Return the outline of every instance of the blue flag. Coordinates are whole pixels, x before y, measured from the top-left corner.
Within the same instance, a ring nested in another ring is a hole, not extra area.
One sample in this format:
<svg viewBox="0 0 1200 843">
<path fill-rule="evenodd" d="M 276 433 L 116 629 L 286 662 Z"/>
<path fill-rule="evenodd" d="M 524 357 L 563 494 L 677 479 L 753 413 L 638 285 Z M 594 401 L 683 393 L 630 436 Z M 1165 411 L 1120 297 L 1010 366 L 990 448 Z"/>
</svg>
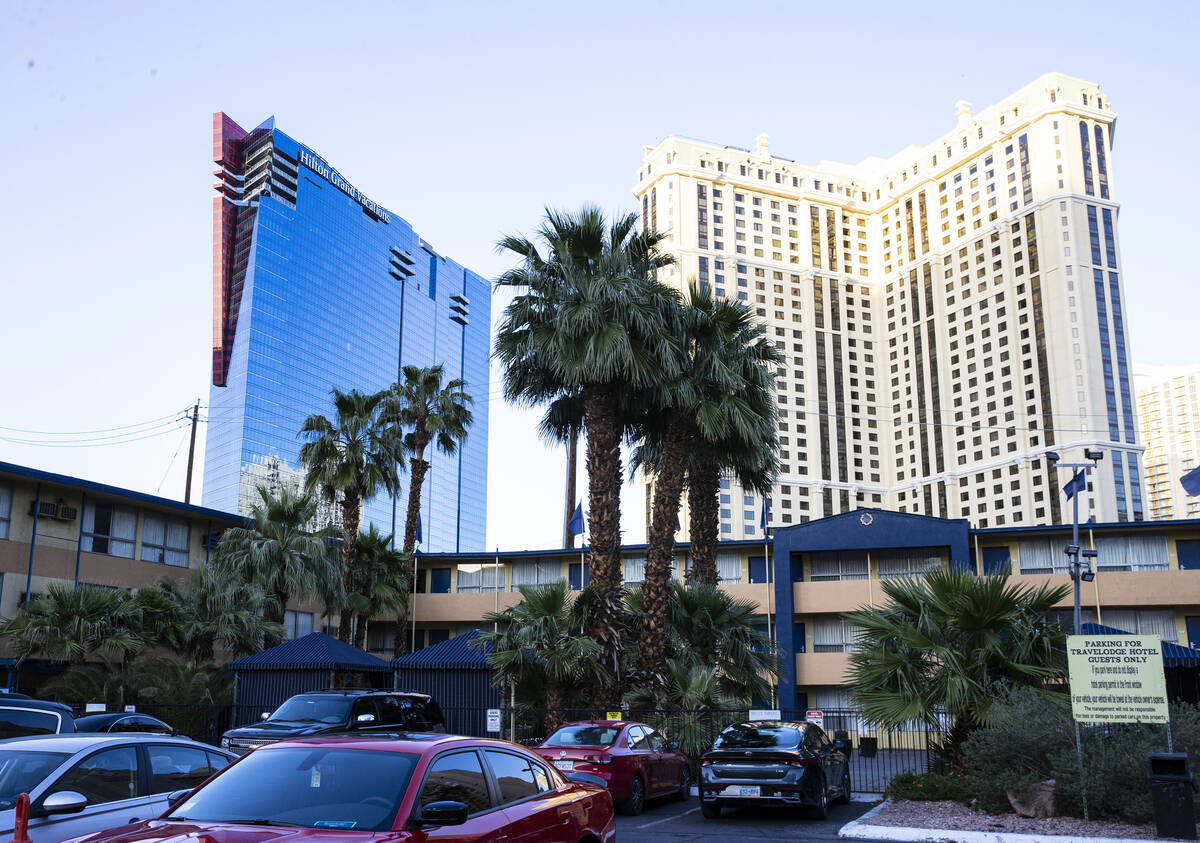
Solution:
<svg viewBox="0 0 1200 843">
<path fill-rule="evenodd" d="M 1069 499 L 1078 493 L 1086 490 L 1086 472 L 1081 469 L 1074 474 L 1071 481 L 1063 486 L 1063 491 L 1067 498 Z"/>
<path fill-rule="evenodd" d="M 762 511 L 760 519 L 760 528 L 765 532 L 767 528 L 770 512 L 770 503 L 768 498 L 764 497 Z"/>
<path fill-rule="evenodd" d="M 577 506 L 568 524 L 568 531 L 572 536 L 583 535 L 585 528 L 584 518 L 581 501 Z"/>
<path fill-rule="evenodd" d="M 422 532 L 422 522 L 420 514 L 418 512 L 417 516 L 416 527 L 416 542 L 419 546 L 423 541 Z"/>
<path fill-rule="evenodd" d="M 1198 467 L 1183 475 L 1180 481 L 1184 489 L 1188 496 L 1200 496 L 1200 465 Z"/>
</svg>

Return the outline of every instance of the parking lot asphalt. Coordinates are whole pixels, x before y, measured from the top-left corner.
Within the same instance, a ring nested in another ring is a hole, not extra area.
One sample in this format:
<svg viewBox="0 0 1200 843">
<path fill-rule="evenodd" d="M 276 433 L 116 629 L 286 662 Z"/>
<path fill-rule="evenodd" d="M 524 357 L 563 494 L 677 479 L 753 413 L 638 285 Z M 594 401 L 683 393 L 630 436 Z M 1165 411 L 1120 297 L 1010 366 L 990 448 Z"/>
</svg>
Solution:
<svg viewBox="0 0 1200 843">
<path fill-rule="evenodd" d="M 620 843 L 662 843 L 666 841 L 726 841 L 767 839 L 795 841 L 836 841 L 839 828 L 870 810 L 876 802 L 860 802 L 831 806 L 828 819 L 821 821 L 810 819 L 803 811 L 747 808 L 736 810 L 726 808 L 721 819 L 707 820 L 700 814 L 698 798 L 694 797 L 684 802 L 658 801 L 649 803 L 641 815 L 636 817 L 617 816 L 617 838 Z"/>
</svg>

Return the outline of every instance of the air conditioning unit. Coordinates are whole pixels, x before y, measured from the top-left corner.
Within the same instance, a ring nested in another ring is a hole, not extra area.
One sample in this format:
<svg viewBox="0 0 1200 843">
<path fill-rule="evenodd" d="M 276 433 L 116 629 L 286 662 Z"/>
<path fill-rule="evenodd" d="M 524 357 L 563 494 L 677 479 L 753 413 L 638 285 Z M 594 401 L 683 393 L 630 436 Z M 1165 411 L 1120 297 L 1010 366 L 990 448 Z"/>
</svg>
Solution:
<svg viewBox="0 0 1200 843">
<path fill-rule="evenodd" d="M 78 511 L 77 507 L 69 506 L 61 503 L 58 507 L 57 519 L 65 521 L 74 521 L 78 516 Z"/>
<path fill-rule="evenodd" d="M 29 514 L 34 517 L 35 513 L 39 517 L 46 517 L 53 518 L 57 517 L 58 509 L 58 504 L 54 502 L 31 502 Z"/>
</svg>

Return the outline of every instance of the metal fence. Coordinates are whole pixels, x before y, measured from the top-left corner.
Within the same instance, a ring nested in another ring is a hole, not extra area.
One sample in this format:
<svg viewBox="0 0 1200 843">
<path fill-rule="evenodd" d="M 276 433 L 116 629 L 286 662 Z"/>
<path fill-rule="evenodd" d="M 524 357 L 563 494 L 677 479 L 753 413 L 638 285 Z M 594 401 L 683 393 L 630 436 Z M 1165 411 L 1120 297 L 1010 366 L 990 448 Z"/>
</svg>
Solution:
<svg viewBox="0 0 1200 843">
<path fill-rule="evenodd" d="M 893 776 L 901 772 L 923 773 L 932 767 L 945 724 L 935 728 L 922 723 L 907 724 L 902 728 L 885 729 L 869 722 L 855 709 L 824 709 L 823 731 L 832 739 L 844 732 L 851 748 L 851 768 L 854 792 L 882 793 Z M 520 707 L 500 709 L 500 733 L 486 731 L 486 711 L 477 707 L 442 707 L 448 732 L 476 737 L 496 737 L 533 747 L 543 741 L 557 724 L 583 720 L 605 720 L 609 712 L 602 709 L 575 709 L 551 710 Z M 749 720 L 749 709 L 704 710 L 691 712 L 646 710 L 622 710 L 621 719 L 648 723 L 671 741 L 676 741 L 694 759 L 709 749 L 722 728 Z M 157 717 L 188 737 L 217 746 L 225 730 L 259 722 L 262 712 L 253 706 L 218 706 L 139 704 L 138 712 Z M 805 712 L 782 711 L 784 719 L 803 720 Z"/>
</svg>

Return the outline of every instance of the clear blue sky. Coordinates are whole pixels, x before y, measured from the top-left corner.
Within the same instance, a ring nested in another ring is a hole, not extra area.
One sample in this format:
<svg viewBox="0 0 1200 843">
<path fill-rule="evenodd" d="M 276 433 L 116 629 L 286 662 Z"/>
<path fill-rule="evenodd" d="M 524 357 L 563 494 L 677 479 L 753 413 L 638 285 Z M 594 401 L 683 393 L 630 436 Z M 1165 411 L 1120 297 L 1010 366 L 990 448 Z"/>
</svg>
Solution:
<svg viewBox="0 0 1200 843">
<path fill-rule="evenodd" d="M 186 449 L 182 429 L 127 445 L 50 448 L 4 440 L 45 438 L 10 430 L 87 431 L 167 416 L 208 395 L 211 334 L 211 112 L 222 109 L 247 127 L 275 114 L 280 128 L 315 148 L 368 195 L 405 217 L 438 249 L 491 278 L 507 265 L 492 247 L 501 232 L 532 231 L 545 205 L 573 208 L 588 200 L 609 209 L 633 209 L 631 189 L 643 146 L 674 132 L 747 147 L 765 130 L 776 153 L 809 163 L 825 159 L 852 162 L 934 139 L 953 125 L 955 99 L 985 107 L 1052 69 L 1099 82 L 1119 116 L 1113 159 L 1133 356 L 1141 364 L 1196 362 L 1196 281 L 1190 201 L 1197 193 L 1197 3 L 1124 2 L 960 4 L 944 19 L 945 4 L 668 3 L 87 3 L 6 1 L 0 4 L 0 104 L 6 121 L 0 139 L 5 205 L 0 237 L 3 329 L 0 458 L 180 498 Z M 488 544 L 506 549 L 556 546 L 561 528 L 563 455 L 543 448 L 533 432 L 534 414 L 516 411 L 493 400 Z M 626 501 L 626 539 L 644 538 L 638 494 L 632 487 Z"/>
</svg>

